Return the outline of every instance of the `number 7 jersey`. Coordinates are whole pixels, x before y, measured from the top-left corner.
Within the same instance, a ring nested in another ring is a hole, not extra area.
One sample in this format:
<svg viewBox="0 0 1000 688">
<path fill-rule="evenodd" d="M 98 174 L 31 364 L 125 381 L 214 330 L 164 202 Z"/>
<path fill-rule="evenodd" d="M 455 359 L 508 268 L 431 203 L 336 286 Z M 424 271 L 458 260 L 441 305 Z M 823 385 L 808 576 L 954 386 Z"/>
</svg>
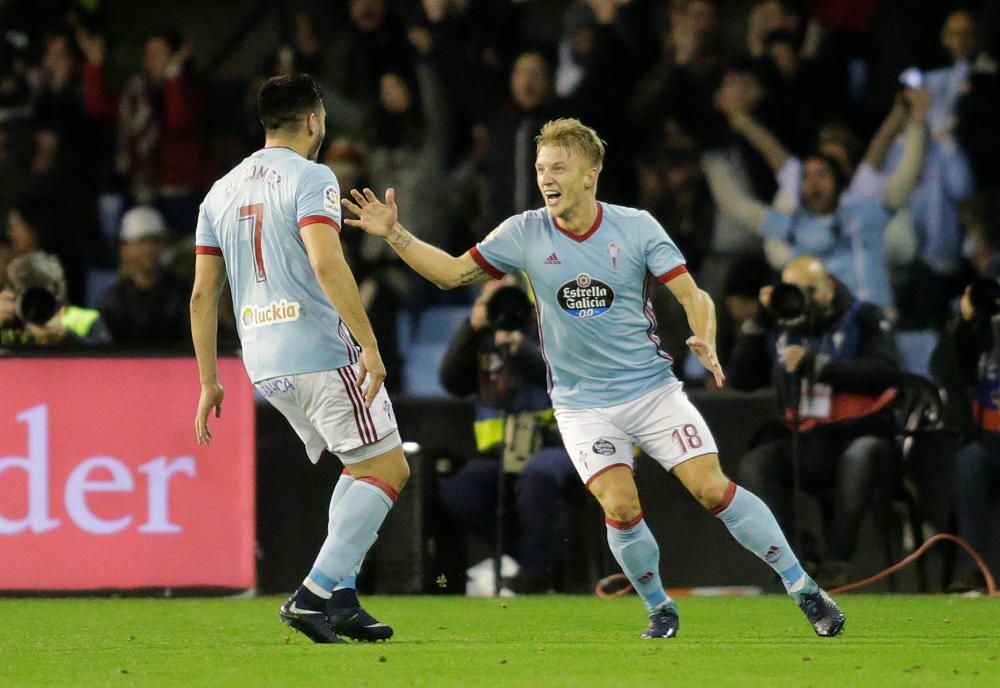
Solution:
<svg viewBox="0 0 1000 688">
<path fill-rule="evenodd" d="M 339 184 L 332 171 L 285 147 L 268 147 L 249 156 L 213 185 L 201 206 L 196 232 L 196 253 L 221 256 L 225 261 L 245 366 L 252 381 L 257 382 L 279 376 L 342 368 L 358 360 L 358 350 L 341 318 L 325 296 L 312 269 L 299 229 L 314 223 L 328 224 L 332 231 L 340 231 L 341 214 Z"/>
</svg>

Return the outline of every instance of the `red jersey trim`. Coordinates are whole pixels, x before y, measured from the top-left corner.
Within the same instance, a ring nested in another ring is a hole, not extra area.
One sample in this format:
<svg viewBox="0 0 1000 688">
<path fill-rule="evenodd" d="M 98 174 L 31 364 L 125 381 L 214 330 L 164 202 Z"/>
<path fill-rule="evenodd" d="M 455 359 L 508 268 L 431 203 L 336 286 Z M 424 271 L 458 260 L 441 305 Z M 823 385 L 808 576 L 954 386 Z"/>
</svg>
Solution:
<svg viewBox="0 0 1000 688">
<path fill-rule="evenodd" d="M 212 255 L 220 257 L 224 256 L 220 248 L 212 246 L 197 245 L 195 248 L 196 255 Z"/>
<path fill-rule="evenodd" d="M 593 224 L 583 235 L 577 235 L 568 231 L 560 225 L 556 217 L 551 217 L 555 227 L 564 234 L 575 241 L 582 242 L 586 240 L 598 230 L 602 222 L 603 216 L 603 210 L 602 206 L 598 201 L 597 206 L 597 215 Z"/>
<path fill-rule="evenodd" d="M 474 246 L 469 249 L 469 253 L 479 267 L 496 279 L 501 279 L 504 277 L 505 273 L 499 270 L 491 264 L 482 256 L 477 247 Z"/>
<path fill-rule="evenodd" d="M 682 264 L 655 278 L 661 283 L 665 284 L 682 274 L 687 273 L 688 271 L 685 264 Z"/>
<path fill-rule="evenodd" d="M 300 230 L 311 224 L 325 224 L 334 228 L 340 234 L 341 229 L 338 223 L 330 217 L 319 215 L 312 215 L 304 218 L 298 222 L 298 227 Z"/>
</svg>

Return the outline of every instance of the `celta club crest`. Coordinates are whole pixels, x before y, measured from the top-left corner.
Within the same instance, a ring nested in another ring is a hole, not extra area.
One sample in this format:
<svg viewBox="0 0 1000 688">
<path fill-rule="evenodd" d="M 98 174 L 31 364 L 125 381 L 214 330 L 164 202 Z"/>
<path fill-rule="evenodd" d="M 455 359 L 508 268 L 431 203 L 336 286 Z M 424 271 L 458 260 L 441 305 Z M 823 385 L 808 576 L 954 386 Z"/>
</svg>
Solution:
<svg viewBox="0 0 1000 688">
<path fill-rule="evenodd" d="M 611 259 L 612 265 L 616 270 L 616 264 L 619 251 L 619 248 L 616 243 L 610 241 L 607 247 L 607 252 Z"/>
</svg>

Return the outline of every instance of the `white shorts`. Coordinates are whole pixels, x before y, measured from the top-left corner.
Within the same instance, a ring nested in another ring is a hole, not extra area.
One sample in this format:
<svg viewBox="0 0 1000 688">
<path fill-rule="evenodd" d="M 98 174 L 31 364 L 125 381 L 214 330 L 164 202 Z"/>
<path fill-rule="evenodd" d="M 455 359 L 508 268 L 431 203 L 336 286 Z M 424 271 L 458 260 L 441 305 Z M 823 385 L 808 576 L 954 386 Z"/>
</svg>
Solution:
<svg viewBox="0 0 1000 688">
<path fill-rule="evenodd" d="M 357 364 L 331 370 L 277 377 L 255 383 L 256 388 L 277 409 L 284 415 L 305 445 L 310 460 L 316 464 L 324 448 L 333 453 L 345 464 L 357 463 L 383 453 L 400 444 L 393 408 L 384 386 L 379 390 L 370 409 L 364 405 L 364 392 L 368 385 L 368 379 L 360 389 L 356 383 L 358 368 Z"/>
<path fill-rule="evenodd" d="M 633 446 L 637 446 L 669 471 L 685 461 L 703 455 L 717 453 L 715 440 L 703 418 L 684 393 L 682 384 L 677 382 L 652 391 L 632 401 L 606 408 L 555 411 L 555 417 L 567 451 L 582 480 L 588 485 L 600 474 L 618 465 L 634 468 Z"/>
</svg>

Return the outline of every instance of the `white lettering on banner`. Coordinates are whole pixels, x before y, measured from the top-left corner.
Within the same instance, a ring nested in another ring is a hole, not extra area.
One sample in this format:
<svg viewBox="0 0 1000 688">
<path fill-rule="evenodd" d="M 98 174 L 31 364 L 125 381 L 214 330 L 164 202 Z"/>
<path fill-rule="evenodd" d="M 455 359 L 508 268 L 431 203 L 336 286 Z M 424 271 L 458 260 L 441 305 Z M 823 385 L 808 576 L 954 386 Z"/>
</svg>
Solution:
<svg viewBox="0 0 1000 688">
<path fill-rule="evenodd" d="M 161 457 L 140 466 L 137 471 L 147 474 L 149 483 L 148 490 L 148 518 L 147 522 L 139 526 L 138 531 L 142 533 L 178 533 L 182 531 L 181 526 L 170 522 L 168 511 L 169 506 L 168 483 L 171 475 L 178 472 L 182 472 L 193 479 L 196 475 L 196 463 L 192 456 L 179 457 L 172 462 L 168 462 L 167 457 Z"/>
<path fill-rule="evenodd" d="M 28 516 L 20 520 L 11 520 L 0 514 L 0 534 L 4 535 L 15 534 L 29 528 L 34 532 L 39 533 L 58 527 L 61 521 L 48 517 L 48 410 L 46 405 L 39 405 L 24 411 L 16 416 L 17 421 L 28 424 L 28 449 L 26 458 L 13 456 L 0 458 L 0 476 L 7 468 L 22 468 L 28 474 Z"/>
<path fill-rule="evenodd" d="M 62 521 L 49 517 L 49 457 L 48 406 L 43 404 L 24 411 L 15 417 L 28 426 L 28 449 L 26 457 L 14 456 L 0 457 L 0 475 L 9 468 L 21 468 L 28 476 L 28 515 L 21 519 L 13 519 L 8 515 L 0 514 L 0 535 L 13 535 L 29 529 L 38 534 L 58 527 Z M 94 456 L 83 461 L 71 471 L 65 485 L 64 502 L 68 516 L 81 530 L 98 535 L 114 534 L 128 528 L 134 519 L 131 513 L 113 519 L 101 518 L 93 513 L 87 502 L 87 495 L 96 492 L 133 493 L 136 481 L 125 462 L 109 456 Z M 147 534 L 181 533 L 183 526 L 171 522 L 169 516 L 169 486 L 171 475 L 182 473 L 193 479 L 197 473 L 195 458 L 182 455 L 171 461 L 166 457 L 159 457 L 138 466 L 136 471 L 147 475 L 147 521 L 137 527 L 138 532 Z M 110 473 L 110 478 L 96 478 L 91 474 L 102 469 Z"/>
<path fill-rule="evenodd" d="M 115 520 L 102 519 L 92 513 L 86 502 L 86 492 L 132 492 L 134 488 L 134 481 L 128 469 L 122 462 L 110 457 L 99 456 L 88 459 L 74 469 L 67 480 L 65 492 L 65 504 L 69 517 L 83 530 L 94 534 L 103 535 L 112 534 L 126 528 L 133 518 L 127 515 Z M 92 480 L 87 478 L 91 471 L 102 467 L 111 473 L 111 480 Z"/>
</svg>

